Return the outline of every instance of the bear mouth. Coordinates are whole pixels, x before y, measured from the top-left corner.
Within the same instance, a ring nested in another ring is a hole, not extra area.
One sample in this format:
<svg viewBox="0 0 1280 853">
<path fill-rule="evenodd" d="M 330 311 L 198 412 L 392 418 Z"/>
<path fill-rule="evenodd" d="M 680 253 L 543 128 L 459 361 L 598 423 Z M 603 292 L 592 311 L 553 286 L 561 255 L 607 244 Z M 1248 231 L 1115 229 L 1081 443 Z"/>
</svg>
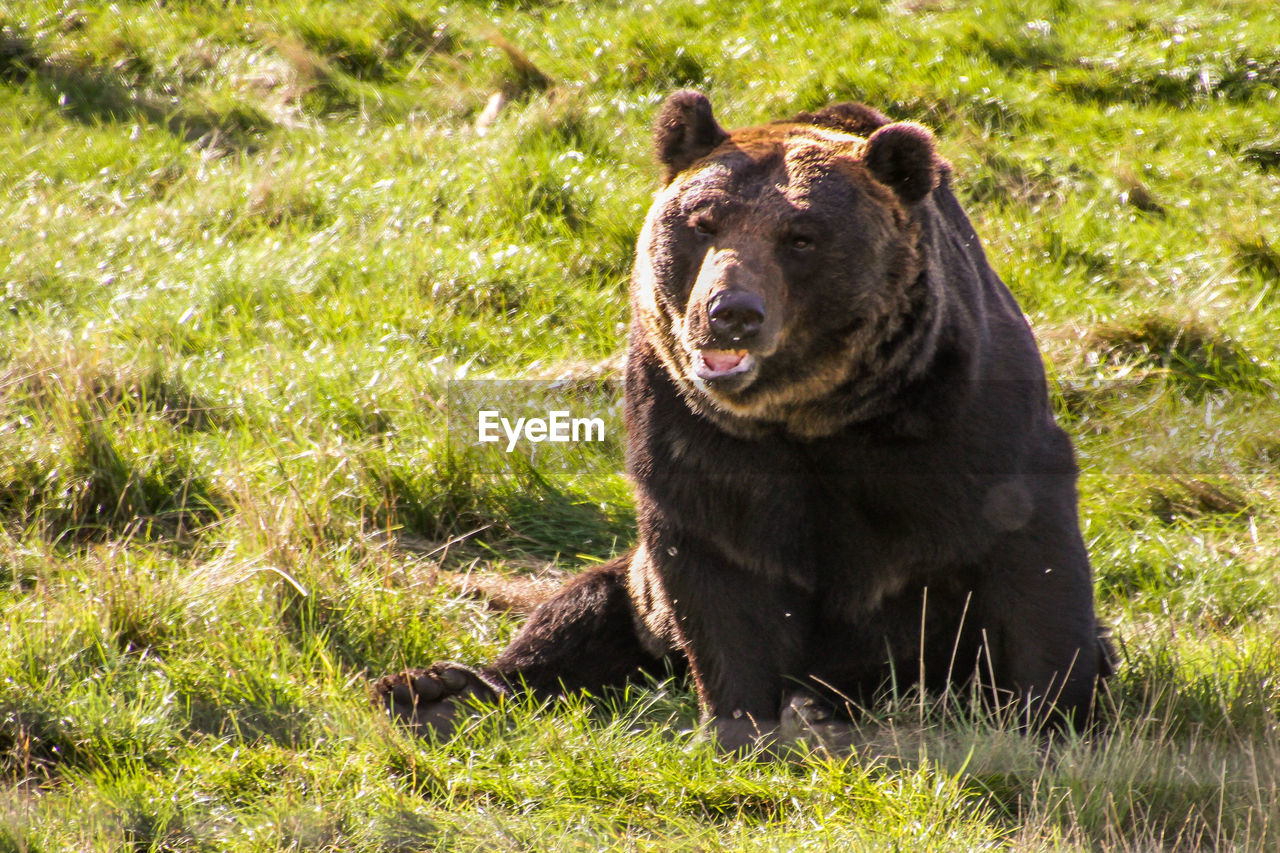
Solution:
<svg viewBox="0 0 1280 853">
<path fill-rule="evenodd" d="M 756 364 L 754 357 L 746 350 L 695 349 L 691 352 L 693 369 L 696 376 L 703 380 L 716 380 L 739 376 L 752 370 Z"/>
</svg>

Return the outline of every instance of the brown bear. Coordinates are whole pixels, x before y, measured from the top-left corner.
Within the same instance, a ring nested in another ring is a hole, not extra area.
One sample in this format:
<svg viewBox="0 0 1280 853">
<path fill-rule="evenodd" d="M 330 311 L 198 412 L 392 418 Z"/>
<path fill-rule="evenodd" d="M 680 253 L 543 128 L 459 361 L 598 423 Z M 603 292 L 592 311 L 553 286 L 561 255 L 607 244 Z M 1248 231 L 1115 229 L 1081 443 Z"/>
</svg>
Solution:
<svg viewBox="0 0 1280 853">
<path fill-rule="evenodd" d="M 656 150 L 664 175 L 639 239 L 631 287 L 632 320 L 625 380 L 628 471 L 637 493 L 639 541 L 634 551 L 579 576 L 539 607 L 497 661 L 479 670 L 447 662 L 382 678 L 374 689 L 394 717 L 445 736 L 451 731 L 457 699 L 529 691 L 541 697 L 618 685 L 638 674 L 688 665 L 703 713 L 721 744 L 735 748 L 772 734 L 789 714 L 819 719 L 871 700 L 888 685 L 943 689 L 978 679 L 986 695 L 1000 695 L 1028 726 L 1085 723 L 1099 682 L 1110 670 L 1110 651 L 1095 619 L 1090 565 L 1078 526 L 1073 447 L 1054 420 L 1037 343 L 1014 298 L 988 264 L 975 231 L 951 191 L 949 170 L 928 130 L 856 104 L 840 104 L 773 124 L 726 133 L 699 92 L 681 91 L 668 98 L 656 120 Z"/>
</svg>

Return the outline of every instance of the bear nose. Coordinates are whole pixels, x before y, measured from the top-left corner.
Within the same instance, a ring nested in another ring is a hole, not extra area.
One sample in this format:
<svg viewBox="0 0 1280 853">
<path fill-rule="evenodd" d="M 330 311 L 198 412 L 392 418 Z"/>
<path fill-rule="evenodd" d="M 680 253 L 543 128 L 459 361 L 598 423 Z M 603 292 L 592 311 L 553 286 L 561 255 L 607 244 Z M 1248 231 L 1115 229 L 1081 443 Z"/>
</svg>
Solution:
<svg viewBox="0 0 1280 853">
<path fill-rule="evenodd" d="M 764 319 L 764 304 L 762 298 L 753 293 L 737 290 L 724 290 L 714 295 L 709 302 L 707 314 L 711 331 L 718 337 L 737 342 L 753 337 L 758 333 Z"/>
</svg>

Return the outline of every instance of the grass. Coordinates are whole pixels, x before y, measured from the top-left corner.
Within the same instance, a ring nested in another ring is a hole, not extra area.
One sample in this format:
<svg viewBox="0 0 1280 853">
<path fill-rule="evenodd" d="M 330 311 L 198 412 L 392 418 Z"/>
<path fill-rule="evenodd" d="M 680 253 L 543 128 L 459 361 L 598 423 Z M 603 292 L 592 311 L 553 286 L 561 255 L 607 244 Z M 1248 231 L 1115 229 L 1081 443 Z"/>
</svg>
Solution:
<svg viewBox="0 0 1280 853">
<path fill-rule="evenodd" d="M 1270 2 L 1017 0 L 830 4 L 757 0 L 733 14 L 683 0 L 634 7 L 610 3 L 73 3 L 15 0 L 0 11 L 0 539 L 0 850 L 836 849 L 1255 850 L 1280 847 L 1280 400 L 1276 126 L 1280 126 L 1280 27 Z M 627 547 L 633 523 L 618 441 L 513 454 L 467 444 L 450 415 L 451 393 L 496 394 L 532 406 L 543 391 L 614 412 L 632 246 L 654 185 L 647 126 L 663 95 L 685 84 L 708 90 L 723 121 L 739 126 L 850 98 L 935 127 L 992 260 L 1032 319 L 1083 468 L 1080 501 L 1102 609 L 1123 650 L 1105 735 L 1048 749 L 937 697 L 899 696 L 868 713 L 852 743 L 768 763 L 719 757 L 693 732 L 696 709 L 686 684 L 656 684 L 615 696 L 488 709 L 452 744 L 420 742 L 392 728 L 367 706 L 366 679 L 406 664 L 492 656 L 519 623 L 437 583 L 440 570 L 564 574 Z M 577 378 L 570 387 L 485 385 L 476 379 Z"/>
</svg>

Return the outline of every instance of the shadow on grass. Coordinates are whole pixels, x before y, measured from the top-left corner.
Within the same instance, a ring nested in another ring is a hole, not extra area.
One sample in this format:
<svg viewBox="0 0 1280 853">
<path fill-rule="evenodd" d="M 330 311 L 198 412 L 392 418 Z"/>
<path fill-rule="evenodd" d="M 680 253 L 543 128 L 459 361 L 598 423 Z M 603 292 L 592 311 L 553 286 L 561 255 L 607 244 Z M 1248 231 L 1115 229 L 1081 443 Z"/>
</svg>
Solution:
<svg viewBox="0 0 1280 853">
<path fill-rule="evenodd" d="M 467 548 L 441 547 L 457 554 L 506 555 L 547 560 L 568 557 L 607 558 L 635 537 L 635 526 L 630 512 L 601 501 L 542 471 L 527 460 L 514 460 L 507 472 L 499 473 L 482 469 L 466 453 L 450 454 L 431 467 L 406 467 L 397 460 L 381 459 L 371 462 L 366 475 L 371 489 L 381 498 L 380 528 L 392 526 L 442 546 L 453 541 Z"/>
<path fill-rule="evenodd" d="M 94 420 L 85 419 L 70 437 L 68 457 L 51 470 L 34 463 L 14 467 L 9 482 L 0 482 L 0 514 L 22 522 L 37 521 L 52 542 L 67 546 L 116 538 L 179 541 L 220 519 L 228 508 L 222 493 L 186 459 L 155 460 L 135 457 L 119 445 L 115 435 Z"/>
<path fill-rule="evenodd" d="M 1273 398 L 1278 391 L 1275 369 L 1225 332 L 1196 320 L 1167 313 L 1155 313 L 1102 324 L 1092 329 L 1085 340 L 1096 364 L 1123 370 L 1123 377 L 1089 382 L 1058 380 L 1054 397 L 1060 416 L 1072 418 L 1100 412 L 1105 406 L 1168 384 L 1192 401 L 1219 392 L 1228 391 Z"/>
<path fill-rule="evenodd" d="M 1280 55 L 1272 49 L 1254 57 L 1243 51 L 1207 53 L 1188 57 L 1178 66 L 1126 56 L 1078 60 L 1077 67 L 1061 69 L 1053 84 L 1054 88 L 1078 102 L 1105 106 L 1124 104 L 1187 107 L 1196 102 L 1218 100 L 1236 103 L 1248 103 L 1270 97 L 1280 81 Z"/>
<path fill-rule="evenodd" d="M 272 123 L 263 113 L 244 103 L 231 104 L 221 110 L 188 106 L 173 99 L 162 99 L 134 88 L 115 70 L 89 64 L 81 64 L 44 55 L 26 35 L 7 27 L 0 31 L 0 82 L 30 85 L 66 116 L 86 124 L 141 122 L 164 128 L 173 135 L 206 149 L 255 150 L 257 136 L 271 127 Z"/>
</svg>

